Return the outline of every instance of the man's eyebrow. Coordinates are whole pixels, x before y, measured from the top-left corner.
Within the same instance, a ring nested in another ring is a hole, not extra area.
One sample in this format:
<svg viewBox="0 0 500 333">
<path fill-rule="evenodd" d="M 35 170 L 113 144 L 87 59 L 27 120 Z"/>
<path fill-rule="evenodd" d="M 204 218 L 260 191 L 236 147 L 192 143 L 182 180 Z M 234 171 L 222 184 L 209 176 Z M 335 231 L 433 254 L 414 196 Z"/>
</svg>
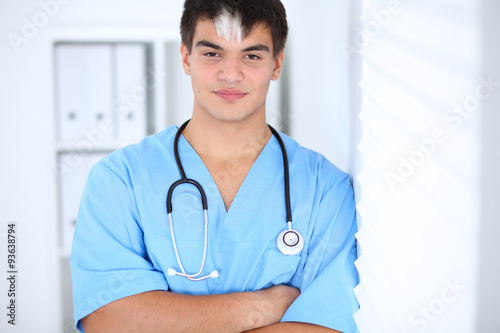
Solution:
<svg viewBox="0 0 500 333">
<path fill-rule="evenodd" d="M 269 47 L 263 44 L 257 44 L 244 49 L 243 52 L 256 51 L 261 51 L 270 52 L 270 51 Z"/>
<path fill-rule="evenodd" d="M 218 50 L 222 50 L 224 49 L 220 46 L 206 40 L 201 40 L 196 43 L 195 47 L 200 47 L 200 46 L 212 48 Z"/>
</svg>

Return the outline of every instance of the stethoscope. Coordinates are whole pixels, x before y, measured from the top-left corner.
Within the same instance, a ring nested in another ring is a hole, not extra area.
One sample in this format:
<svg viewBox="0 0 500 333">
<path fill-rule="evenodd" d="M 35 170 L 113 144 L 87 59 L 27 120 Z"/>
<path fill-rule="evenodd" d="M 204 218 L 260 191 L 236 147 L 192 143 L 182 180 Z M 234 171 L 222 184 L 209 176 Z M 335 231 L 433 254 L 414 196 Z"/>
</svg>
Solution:
<svg viewBox="0 0 500 333">
<path fill-rule="evenodd" d="M 169 224 L 174 251 L 181 272 L 177 272 L 174 268 L 169 268 L 167 274 L 170 276 L 178 275 L 186 278 L 192 281 L 199 281 L 211 278 L 216 278 L 220 275 L 217 270 L 213 270 L 209 275 L 198 277 L 203 271 L 206 259 L 208 236 L 208 211 L 207 198 L 204 189 L 197 181 L 187 178 L 179 156 L 178 147 L 178 142 L 181 134 L 190 120 L 188 120 L 179 128 L 175 136 L 173 146 L 175 159 L 181 178 L 172 184 L 168 191 L 166 203 Z M 181 262 L 175 238 L 173 226 L 172 213 L 172 196 L 175 188 L 181 184 L 190 184 L 196 187 L 200 195 L 204 217 L 204 245 L 202 261 L 199 271 L 194 274 L 187 274 Z M 272 126 L 268 125 L 271 131 L 278 141 L 282 152 L 284 168 L 284 187 L 286 211 L 286 217 L 288 228 L 282 231 L 277 237 L 276 242 L 278 250 L 285 255 L 296 255 L 301 252 L 304 246 L 304 241 L 302 235 L 297 231 L 292 228 L 292 217 L 290 199 L 289 176 L 288 160 L 285 145 L 280 135 Z"/>
</svg>

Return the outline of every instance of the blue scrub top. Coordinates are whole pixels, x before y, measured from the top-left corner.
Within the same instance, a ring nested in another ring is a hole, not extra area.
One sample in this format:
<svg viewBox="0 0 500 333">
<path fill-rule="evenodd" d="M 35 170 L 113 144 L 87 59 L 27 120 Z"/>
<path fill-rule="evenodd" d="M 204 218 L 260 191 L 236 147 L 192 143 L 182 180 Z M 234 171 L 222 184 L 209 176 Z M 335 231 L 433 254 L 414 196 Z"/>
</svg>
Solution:
<svg viewBox="0 0 500 333">
<path fill-rule="evenodd" d="M 179 154 L 187 176 L 202 184 L 208 199 L 208 246 L 206 262 L 201 277 L 216 269 L 220 277 L 194 282 L 179 276 L 167 276 L 167 270 L 171 267 L 180 272 L 173 248 L 166 210 L 166 195 L 171 184 L 180 178 L 173 154 L 173 141 L 177 128 L 172 126 L 157 134 L 148 137 L 139 143 L 111 153 L 92 168 L 82 198 L 72 248 L 71 259 L 76 327 L 82 332 L 80 320 L 98 308 L 117 299 L 152 290 L 166 290 L 182 294 L 205 295 L 257 290 L 280 284 L 287 284 L 299 288 L 301 293 L 283 316 L 282 321 L 307 322 L 332 328 L 344 332 L 358 332 L 352 315 L 359 308 L 353 290 L 359 281 L 354 262 L 356 258 L 355 234 L 357 230 L 353 192 L 349 175 L 341 171 L 319 154 L 298 145 L 296 141 L 282 134 L 289 157 L 291 201 L 294 228 L 304 235 L 305 245 L 299 256 L 285 256 L 276 247 L 276 236 L 287 227 L 284 194 L 284 180 L 282 154 L 279 144 L 274 135 L 268 142 L 247 175 L 227 212 L 221 195 L 211 175 L 194 149 L 182 135 L 179 141 Z M 202 260 L 204 241 L 203 213 L 196 189 L 191 185 L 180 185 L 174 192 L 172 217 L 179 254 L 187 274 L 198 272 Z M 229 167 L 220 177 L 229 179 L 236 170 Z M 249 146 L 241 149 L 254 149 Z"/>
</svg>

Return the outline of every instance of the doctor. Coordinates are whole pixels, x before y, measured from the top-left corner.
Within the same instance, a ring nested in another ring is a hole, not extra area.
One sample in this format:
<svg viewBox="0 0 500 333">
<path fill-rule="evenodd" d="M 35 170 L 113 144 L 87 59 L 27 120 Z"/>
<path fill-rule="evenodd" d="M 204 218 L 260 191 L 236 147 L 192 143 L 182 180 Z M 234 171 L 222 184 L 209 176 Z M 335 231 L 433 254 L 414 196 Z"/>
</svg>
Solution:
<svg viewBox="0 0 500 333">
<path fill-rule="evenodd" d="M 355 238 L 356 226 L 354 200 L 349 175 L 339 170 L 319 154 L 304 148 L 285 135 L 273 132 L 266 122 L 265 101 L 270 81 L 279 79 L 284 59 L 284 48 L 288 29 L 285 10 L 279 0 L 186 0 L 181 22 L 182 62 L 185 73 L 191 76 L 194 98 L 194 106 L 191 120 L 180 128 L 173 126 L 138 143 L 112 153 L 95 165 L 91 171 L 81 203 L 71 256 L 76 326 L 80 331 L 91 332 L 332 332 L 357 332 L 353 316 L 358 307 L 353 291 L 357 283 Z M 319 52 L 309 45 L 305 50 L 315 62 Z"/>
</svg>

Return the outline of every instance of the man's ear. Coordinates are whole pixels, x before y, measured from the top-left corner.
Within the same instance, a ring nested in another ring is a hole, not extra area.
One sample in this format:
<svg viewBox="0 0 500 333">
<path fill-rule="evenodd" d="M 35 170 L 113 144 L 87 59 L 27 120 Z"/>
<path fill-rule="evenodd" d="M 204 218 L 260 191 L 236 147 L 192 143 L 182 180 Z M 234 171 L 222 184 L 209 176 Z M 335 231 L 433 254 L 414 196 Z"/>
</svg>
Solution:
<svg viewBox="0 0 500 333">
<path fill-rule="evenodd" d="M 275 67 L 274 67 L 271 79 L 273 80 L 277 80 L 279 78 L 283 68 L 284 56 L 284 51 L 280 51 L 276 58 L 275 57 L 274 63 Z"/>
<path fill-rule="evenodd" d="M 189 53 L 187 46 L 183 43 L 181 43 L 180 51 L 181 53 L 182 63 L 185 74 L 190 75 L 191 75 L 191 73 Z"/>
</svg>

